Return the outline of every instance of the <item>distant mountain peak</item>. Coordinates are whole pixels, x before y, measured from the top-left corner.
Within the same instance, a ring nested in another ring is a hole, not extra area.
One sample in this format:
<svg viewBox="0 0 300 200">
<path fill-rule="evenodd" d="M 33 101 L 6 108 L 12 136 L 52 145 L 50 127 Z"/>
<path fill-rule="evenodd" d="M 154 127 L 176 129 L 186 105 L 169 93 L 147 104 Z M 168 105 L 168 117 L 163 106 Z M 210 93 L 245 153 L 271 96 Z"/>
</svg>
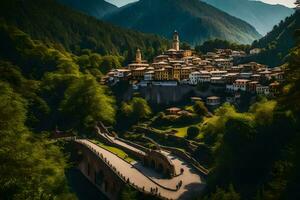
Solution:
<svg viewBox="0 0 300 200">
<path fill-rule="evenodd" d="M 291 15 L 294 11 L 293 9 L 286 7 L 282 5 L 272 5 L 265 3 L 261 1 L 245 0 L 226 0 L 226 3 L 224 3 L 224 0 L 199 0 L 207 3 L 223 11 L 228 13 L 233 16 L 237 17 L 247 22 L 256 28 L 257 31 L 263 35 L 272 30 L 273 26 L 277 24 L 282 20 Z"/>
<path fill-rule="evenodd" d="M 245 43 L 250 43 L 261 36 L 251 25 L 243 21 L 217 9 L 205 3 L 198 0 L 141 0 L 121 8 L 112 14 L 105 16 L 105 20 L 124 27 L 133 29 L 144 32 L 158 34 L 168 38 L 172 37 L 172 33 L 175 29 L 181 33 L 181 37 L 184 41 L 195 45 L 210 39 L 217 38 L 229 40 L 234 42 Z"/>
</svg>

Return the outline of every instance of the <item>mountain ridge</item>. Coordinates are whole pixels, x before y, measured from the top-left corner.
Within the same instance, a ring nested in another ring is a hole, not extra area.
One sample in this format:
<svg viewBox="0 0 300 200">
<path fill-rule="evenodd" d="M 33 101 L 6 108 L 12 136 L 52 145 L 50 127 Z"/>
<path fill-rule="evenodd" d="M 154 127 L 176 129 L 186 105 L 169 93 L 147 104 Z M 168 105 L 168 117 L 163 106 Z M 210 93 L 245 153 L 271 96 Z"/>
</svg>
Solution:
<svg viewBox="0 0 300 200">
<path fill-rule="evenodd" d="M 279 4 L 275 5 L 268 4 L 260 1 L 238 0 L 226 0 L 225 5 L 223 0 L 200 0 L 228 13 L 233 16 L 237 17 L 247 22 L 256 28 L 260 34 L 264 35 L 268 32 L 272 30 L 273 26 L 277 25 L 280 21 L 293 14 L 293 9 L 284 6 Z"/>
<path fill-rule="evenodd" d="M 34 39 L 42 40 L 45 42 L 56 43 L 59 48 L 63 48 L 76 54 L 85 49 L 89 49 L 103 55 L 110 54 L 121 55 L 129 60 L 133 59 L 137 48 L 140 48 L 146 55 L 150 57 L 159 53 L 169 45 L 169 41 L 165 39 L 152 34 L 146 34 L 135 31 L 120 28 L 92 17 L 83 14 L 59 3 L 55 0 L 43 0 L 42 2 L 39 0 L 13 0 L 9 1 L 0 1 L 0 20 L 4 20 L 7 24 L 16 26 L 21 30 L 28 34 Z M 18 16 L 14 15 L 18 12 Z"/>
<path fill-rule="evenodd" d="M 67 6 L 71 7 L 76 10 L 78 10 L 84 13 L 97 18 L 100 19 L 105 15 L 110 13 L 113 12 L 118 9 L 118 7 L 104 0 L 56 0 L 59 2 Z"/>
<path fill-rule="evenodd" d="M 177 30 L 180 34 L 183 41 L 188 42 L 194 45 L 205 41 L 209 39 L 220 38 L 229 40 L 235 42 L 246 43 L 250 43 L 261 36 L 251 25 L 241 20 L 215 8 L 205 3 L 198 0 L 182 1 L 184 0 L 141 0 L 120 8 L 115 12 L 104 17 L 104 20 L 115 24 L 124 27 L 148 33 L 154 33 L 168 38 L 171 37 L 172 31 Z"/>
</svg>

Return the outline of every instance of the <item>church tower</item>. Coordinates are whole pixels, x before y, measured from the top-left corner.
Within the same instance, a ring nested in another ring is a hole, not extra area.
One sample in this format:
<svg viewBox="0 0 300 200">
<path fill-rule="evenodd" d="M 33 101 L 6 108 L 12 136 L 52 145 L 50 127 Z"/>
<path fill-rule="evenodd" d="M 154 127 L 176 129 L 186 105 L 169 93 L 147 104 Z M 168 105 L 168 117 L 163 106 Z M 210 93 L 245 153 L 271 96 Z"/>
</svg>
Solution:
<svg viewBox="0 0 300 200">
<path fill-rule="evenodd" d="M 138 48 L 136 52 L 136 63 L 142 63 L 142 57 L 140 49 Z"/>
<path fill-rule="evenodd" d="M 180 46 L 179 43 L 180 43 L 179 39 L 179 35 L 177 31 L 175 31 L 173 35 L 173 49 L 176 49 L 174 50 L 179 51 L 180 50 Z"/>
</svg>

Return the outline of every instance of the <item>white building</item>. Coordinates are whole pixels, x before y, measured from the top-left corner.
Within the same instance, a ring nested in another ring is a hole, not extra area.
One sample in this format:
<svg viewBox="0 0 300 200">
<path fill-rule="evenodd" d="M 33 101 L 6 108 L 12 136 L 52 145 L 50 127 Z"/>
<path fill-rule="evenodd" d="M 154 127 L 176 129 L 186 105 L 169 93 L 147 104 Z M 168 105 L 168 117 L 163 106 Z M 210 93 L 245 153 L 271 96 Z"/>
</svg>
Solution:
<svg viewBox="0 0 300 200">
<path fill-rule="evenodd" d="M 226 75 L 227 73 L 227 71 L 211 71 L 210 73 L 212 77 L 222 77 Z"/>
<path fill-rule="evenodd" d="M 215 96 L 211 96 L 210 98 L 209 96 L 206 100 L 206 104 L 209 106 L 216 106 L 221 104 L 220 97 Z"/>
<path fill-rule="evenodd" d="M 144 76 L 144 80 L 146 81 L 150 81 L 154 80 L 154 78 L 155 72 L 153 71 L 147 71 L 149 72 L 145 72 Z"/>
<path fill-rule="evenodd" d="M 215 66 L 225 69 L 227 69 L 233 66 L 233 64 L 232 59 L 227 59 L 222 58 L 218 59 L 215 59 L 214 62 Z"/>
<path fill-rule="evenodd" d="M 240 91 L 238 90 L 242 91 L 246 91 L 247 89 L 247 83 L 250 81 L 246 79 L 237 79 L 233 84 L 233 90 L 236 91 Z"/>
<path fill-rule="evenodd" d="M 197 71 L 190 73 L 189 76 L 189 81 L 191 85 L 197 85 L 200 81 L 200 79 L 201 73 Z"/>
<path fill-rule="evenodd" d="M 255 48 L 251 50 L 250 49 L 250 53 L 251 55 L 258 54 L 262 51 L 261 50 L 260 48 Z"/>
<path fill-rule="evenodd" d="M 224 84 L 225 83 L 225 79 L 222 77 L 212 77 L 211 80 L 211 84 Z"/>
<path fill-rule="evenodd" d="M 257 85 L 256 89 L 256 93 L 259 95 L 269 95 L 270 93 L 269 86 L 267 86 Z"/>
</svg>

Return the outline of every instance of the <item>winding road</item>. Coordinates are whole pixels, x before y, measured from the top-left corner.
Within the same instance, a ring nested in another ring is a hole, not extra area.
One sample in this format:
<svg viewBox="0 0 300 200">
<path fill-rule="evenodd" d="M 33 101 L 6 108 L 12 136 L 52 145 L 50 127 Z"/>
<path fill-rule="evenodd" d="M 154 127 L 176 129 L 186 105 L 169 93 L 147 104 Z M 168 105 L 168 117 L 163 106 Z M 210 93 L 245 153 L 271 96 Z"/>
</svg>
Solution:
<svg viewBox="0 0 300 200">
<path fill-rule="evenodd" d="M 190 199 L 191 197 L 195 197 L 195 195 L 200 194 L 203 189 L 205 185 L 201 177 L 191 165 L 180 158 L 173 155 L 166 151 L 162 152 L 174 163 L 176 171 L 179 175 L 181 168 L 184 169 L 184 173 L 178 176 L 174 177 L 170 179 L 163 179 L 158 173 L 151 169 L 144 167 L 140 161 L 137 161 L 133 163 L 129 163 L 118 157 L 118 156 L 86 139 L 80 139 L 75 141 L 80 143 L 92 149 L 98 153 L 103 155 L 110 164 L 127 179 L 132 183 L 140 188 L 144 188 L 144 191 L 151 192 L 151 189 L 157 189 L 157 194 L 167 199 Z M 179 190 L 175 191 L 166 188 L 175 188 L 179 181 L 182 181 L 182 185 Z M 125 143 L 124 143 L 129 148 L 135 148 Z"/>
</svg>

